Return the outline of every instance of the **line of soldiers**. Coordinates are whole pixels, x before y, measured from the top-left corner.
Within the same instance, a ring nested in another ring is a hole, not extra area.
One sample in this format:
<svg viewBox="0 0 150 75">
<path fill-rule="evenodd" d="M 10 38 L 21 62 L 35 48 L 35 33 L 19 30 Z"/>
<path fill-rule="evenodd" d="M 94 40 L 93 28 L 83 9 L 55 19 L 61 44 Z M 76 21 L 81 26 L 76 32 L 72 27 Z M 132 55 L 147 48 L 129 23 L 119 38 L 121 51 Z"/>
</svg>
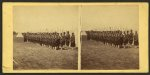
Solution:
<svg viewBox="0 0 150 75">
<path fill-rule="evenodd" d="M 134 34 L 132 30 L 128 31 L 125 31 L 117 30 L 115 31 L 86 31 L 87 36 L 87 40 L 94 40 L 103 42 L 104 44 L 114 46 L 120 48 L 125 48 L 130 47 L 134 45 L 134 46 L 138 47 L 139 43 L 138 36 L 138 34 L 136 30 Z"/>
<path fill-rule="evenodd" d="M 52 49 L 56 49 L 56 50 L 60 49 L 64 49 L 64 45 L 66 47 L 72 47 L 72 50 L 75 46 L 75 36 L 73 32 L 71 36 L 68 30 L 67 32 L 60 33 L 54 32 L 50 32 L 36 33 L 32 33 L 28 32 L 26 33 L 22 33 L 24 38 L 24 42 L 31 42 L 41 44 L 39 45 L 44 46 L 51 47 Z"/>
</svg>

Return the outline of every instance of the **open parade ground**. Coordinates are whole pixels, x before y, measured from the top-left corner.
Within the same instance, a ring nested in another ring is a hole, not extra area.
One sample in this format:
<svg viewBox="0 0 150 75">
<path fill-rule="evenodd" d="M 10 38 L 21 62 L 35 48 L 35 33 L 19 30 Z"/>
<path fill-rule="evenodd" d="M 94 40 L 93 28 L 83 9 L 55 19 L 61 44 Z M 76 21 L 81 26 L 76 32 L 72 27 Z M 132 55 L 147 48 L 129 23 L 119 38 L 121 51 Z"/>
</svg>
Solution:
<svg viewBox="0 0 150 75">
<path fill-rule="evenodd" d="M 78 56 L 78 52 L 77 48 L 76 50 L 69 49 L 67 50 L 54 50 L 48 47 L 44 46 L 40 46 L 39 44 L 28 42 L 23 42 L 23 38 L 20 38 L 14 37 L 13 52 L 13 61 L 14 65 L 13 63 L 14 70 L 19 69 L 19 70 L 23 69 L 32 70 L 37 69 L 35 70 L 40 69 L 50 69 L 54 70 L 57 69 L 55 70 L 59 69 L 57 70 L 65 69 L 63 70 L 68 69 L 73 69 L 73 70 L 78 68 L 78 63 L 77 65 L 78 59 L 77 60 Z"/>
<path fill-rule="evenodd" d="M 14 70 L 17 69 L 56 69 L 77 69 L 78 67 L 78 53 L 77 49 L 75 50 L 70 49 L 66 50 L 54 50 L 48 47 L 44 46 L 40 46 L 39 44 L 28 42 L 23 43 L 23 38 L 20 38 L 14 37 L 14 42 L 13 46 L 14 52 L 13 56 Z M 87 40 L 83 39 L 81 45 L 81 69 L 94 69 L 103 70 L 116 69 L 138 69 L 139 67 L 139 49 L 137 48 L 117 48 L 112 46 L 104 45 L 103 43 L 92 40 Z"/>
<path fill-rule="evenodd" d="M 116 70 L 133 69 L 139 69 L 139 49 L 137 48 L 125 48 L 127 49 L 121 48 L 121 49 L 111 46 L 105 45 L 101 42 L 99 42 L 92 40 L 85 40 L 85 37 L 82 41 L 81 52 L 81 63 L 82 67 L 80 68 L 84 69 L 93 70 L 91 69 L 96 70 L 96 69 L 99 70 Z"/>
</svg>

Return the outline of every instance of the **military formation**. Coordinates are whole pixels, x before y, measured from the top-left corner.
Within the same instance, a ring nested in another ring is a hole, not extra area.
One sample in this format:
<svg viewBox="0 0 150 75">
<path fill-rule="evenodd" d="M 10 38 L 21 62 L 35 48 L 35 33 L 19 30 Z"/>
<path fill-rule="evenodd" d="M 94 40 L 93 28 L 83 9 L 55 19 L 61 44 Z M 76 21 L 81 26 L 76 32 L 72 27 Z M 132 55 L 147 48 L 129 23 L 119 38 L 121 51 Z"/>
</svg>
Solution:
<svg viewBox="0 0 150 75">
<path fill-rule="evenodd" d="M 125 48 L 134 47 L 138 48 L 139 45 L 138 34 L 136 30 L 134 34 L 133 31 L 134 30 L 126 31 L 117 30 L 115 31 L 86 31 L 87 36 L 87 40 L 90 40 L 101 41 L 103 44 L 113 46 L 119 48 Z"/>
<path fill-rule="evenodd" d="M 57 50 L 61 49 L 61 50 L 69 48 L 73 48 L 72 49 L 75 47 L 75 34 L 73 33 L 70 35 L 69 31 L 60 33 L 56 32 L 48 32 L 34 33 L 29 32 L 25 33 L 22 33 L 24 38 L 24 42 L 28 42 L 37 43 L 41 45 L 42 46 L 46 46 L 53 49 Z"/>
</svg>

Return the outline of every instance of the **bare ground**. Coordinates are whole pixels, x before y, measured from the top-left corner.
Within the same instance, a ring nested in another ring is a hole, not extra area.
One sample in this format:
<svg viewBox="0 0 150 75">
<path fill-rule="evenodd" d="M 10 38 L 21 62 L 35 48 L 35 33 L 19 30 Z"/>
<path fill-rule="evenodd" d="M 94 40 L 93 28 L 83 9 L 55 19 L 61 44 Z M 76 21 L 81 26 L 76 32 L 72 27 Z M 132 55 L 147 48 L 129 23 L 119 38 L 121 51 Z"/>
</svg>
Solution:
<svg viewBox="0 0 150 75">
<path fill-rule="evenodd" d="M 27 69 L 27 70 L 31 69 L 35 70 L 33 69 L 77 69 L 78 65 L 77 64 L 78 60 L 77 59 L 78 53 L 77 49 L 75 50 L 53 50 L 50 48 L 43 46 L 38 45 L 40 44 L 29 43 L 31 42 L 25 43 L 23 42 L 23 38 L 14 38 L 13 53 L 13 59 L 14 59 L 13 61 L 14 65 L 13 63 L 14 70 Z"/>
<path fill-rule="evenodd" d="M 125 48 L 120 49 L 110 46 L 102 44 L 104 43 L 93 41 L 94 40 L 86 41 L 88 40 L 84 40 L 82 41 L 81 54 L 81 66 L 82 64 L 81 68 L 84 69 L 89 69 L 106 70 L 116 70 L 123 69 L 121 70 L 128 69 L 139 69 L 139 49 L 137 48 L 131 48 L 123 49 Z"/>
</svg>

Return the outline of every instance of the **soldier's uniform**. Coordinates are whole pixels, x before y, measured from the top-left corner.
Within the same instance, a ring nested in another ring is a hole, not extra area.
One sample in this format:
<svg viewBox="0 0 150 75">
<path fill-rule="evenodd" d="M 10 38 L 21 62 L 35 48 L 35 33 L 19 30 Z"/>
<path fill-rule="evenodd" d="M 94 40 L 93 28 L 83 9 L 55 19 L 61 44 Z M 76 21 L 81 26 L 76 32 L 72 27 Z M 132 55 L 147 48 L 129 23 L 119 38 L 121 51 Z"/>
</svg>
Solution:
<svg viewBox="0 0 150 75">
<path fill-rule="evenodd" d="M 87 40 L 90 40 L 90 35 L 89 31 L 86 31 L 87 36 Z"/>
<path fill-rule="evenodd" d="M 66 36 L 65 31 L 62 36 L 62 45 L 65 45 L 66 43 Z"/>
<path fill-rule="evenodd" d="M 39 37 L 39 42 L 42 47 L 42 34 L 40 32 Z"/>
<path fill-rule="evenodd" d="M 129 41 L 129 37 L 128 30 L 126 34 L 125 35 L 124 41 L 125 39 L 124 44 L 125 45 L 127 45 Z"/>
<path fill-rule="evenodd" d="M 135 32 L 134 39 L 134 45 L 137 46 L 139 45 L 138 36 L 137 32 Z"/>
<path fill-rule="evenodd" d="M 129 44 L 132 45 L 133 41 L 133 34 L 132 29 L 129 35 Z"/>
<path fill-rule="evenodd" d="M 57 40 L 56 33 L 54 33 L 53 42 L 53 47 L 56 48 L 57 42 L 56 43 Z"/>
<path fill-rule="evenodd" d="M 119 37 L 119 48 L 122 48 L 123 42 L 123 35 L 121 31 L 120 30 Z"/>
<path fill-rule="evenodd" d="M 60 41 L 59 33 L 56 33 L 56 49 L 58 50 L 59 49 Z"/>
<path fill-rule="evenodd" d="M 51 33 L 49 33 L 48 36 L 48 46 L 51 47 L 51 42 L 52 44 L 51 39 Z"/>
<path fill-rule="evenodd" d="M 27 37 L 26 33 L 22 33 L 22 34 L 24 38 L 24 42 L 27 42 Z"/>
<path fill-rule="evenodd" d="M 70 37 L 69 30 L 66 35 L 66 45 L 69 46 L 70 42 Z"/>
<path fill-rule="evenodd" d="M 75 47 L 75 37 L 74 33 L 72 33 L 71 40 L 71 47 Z"/>
<path fill-rule="evenodd" d="M 60 36 L 60 46 L 62 49 L 63 45 L 63 37 L 61 32 L 59 38 Z"/>
</svg>

